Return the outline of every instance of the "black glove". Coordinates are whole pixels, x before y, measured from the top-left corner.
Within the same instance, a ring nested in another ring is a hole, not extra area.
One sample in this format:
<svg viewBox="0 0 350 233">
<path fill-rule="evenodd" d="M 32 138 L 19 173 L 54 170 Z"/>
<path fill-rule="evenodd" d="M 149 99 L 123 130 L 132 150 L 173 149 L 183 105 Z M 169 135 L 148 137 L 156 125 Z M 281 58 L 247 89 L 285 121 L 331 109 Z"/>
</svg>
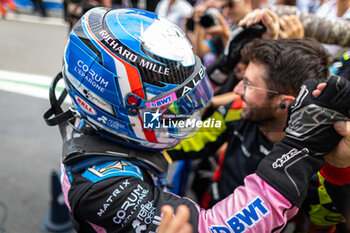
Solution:
<svg viewBox="0 0 350 233">
<path fill-rule="evenodd" d="M 293 204 L 300 206 L 307 193 L 307 186 L 312 175 L 322 168 L 324 161 L 322 156 L 328 153 L 339 143 L 341 136 L 337 134 L 333 127 L 334 122 L 338 120 L 348 120 L 350 117 L 350 86 L 348 81 L 337 76 L 331 76 L 327 82 L 327 86 L 318 97 L 312 97 L 312 91 L 316 89 L 318 82 L 314 80 L 309 80 L 303 85 L 299 94 L 295 101 L 289 106 L 286 130 L 286 135 L 281 142 L 275 144 L 273 149 L 269 155 L 259 164 L 257 174 L 286 197 Z"/>
<path fill-rule="evenodd" d="M 208 66 L 206 70 L 207 73 L 213 82 L 217 84 L 222 84 L 227 80 L 221 77 L 227 77 L 228 74 L 233 71 L 234 68 L 241 58 L 240 52 L 244 45 L 256 38 L 260 38 L 265 30 L 266 32 L 266 27 L 261 23 L 260 23 L 251 26 L 250 28 L 245 26 L 237 28 L 231 32 L 230 37 L 227 43 L 223 54 L 221 54 L 219 58 L 215 60 L 215 62 Z M 221 74 L 220 78 L 217 79 L 213 76 Z"/>
<path fill-rule="evenodd" d="M 339 142 L 342 137 L 334 130 L 333 125 L 337 120 L 349 120 L 350 116 L 350 85 L 348 81 L 338 76 L 331 76 L 327 82 L 327 85 L 320 95 L 316 98 L 312 96 L 312 92 L 318 85 L 317 81 L 313 80 L 309 80 L 303 85 L 299 94 L 295 101 L 290 105 L 292 105 L 288 112 L 288 118 L 287 122 L 285 143 L 286 143 L 293 147 L 303 147 L 308 148 L 313 155 L 324 155 L 330 152 Z"/>
</svg>

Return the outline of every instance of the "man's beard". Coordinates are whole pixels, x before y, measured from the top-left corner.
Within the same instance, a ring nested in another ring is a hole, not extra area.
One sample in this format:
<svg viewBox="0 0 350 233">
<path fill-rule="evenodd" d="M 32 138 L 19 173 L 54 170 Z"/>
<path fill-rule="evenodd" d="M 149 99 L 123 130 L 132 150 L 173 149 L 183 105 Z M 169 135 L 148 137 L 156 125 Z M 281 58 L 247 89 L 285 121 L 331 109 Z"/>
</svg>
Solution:
<svg viewBox="0 0 350 233">
<path fill-rule="evenodd" d="M 250 121 L 258 123 L 263 123 L 267 121 L 270 121 L 274 119 L 274 108 L 273 108 L 268 105 L 264 106 L 265 107 L 260 107 L 249 105 L 248 105 L 246 101 L 245 103 L 248 108 L 243 109 L 241 113 L 241 119 Z"/>
</svg>

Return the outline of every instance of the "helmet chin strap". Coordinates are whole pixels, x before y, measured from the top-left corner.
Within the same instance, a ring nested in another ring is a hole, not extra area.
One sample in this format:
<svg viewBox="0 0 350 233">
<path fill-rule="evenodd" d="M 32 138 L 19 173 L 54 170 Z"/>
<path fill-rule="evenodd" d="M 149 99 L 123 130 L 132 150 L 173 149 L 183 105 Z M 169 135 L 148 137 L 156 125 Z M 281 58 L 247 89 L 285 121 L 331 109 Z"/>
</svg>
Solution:
<svg viewBox="0 0 350 233">
<path fill-rule="evenodd" d="M 56 87 L 59 80 L 63 78 L 62 72 L 61 72 L 56 75 L 56 76 L 51 83 L 49 93 L 49 99 L 51 107 L 44 113 L 43 117 L 47 125 L 52 126 L 59 125 L 59 124 L 70 120 L 77 116 L 78 113 L 71 108 L 64 112 L 61 107 L 62 104 L 68 93 L 66 89 L 62 92 L 58 100 L 57 100 L 55 92 Z"/>
<path fill-rule="evenodd" d="M 110 140 L 101 137 L 90 125 L 86 125 L 82 130 L 77 130 L 71 121 L 80 115 L 73 109 L 69 108 L 66 112 L 60 107 L 67 95 L 67 91 L 65 88 L 57 101 L 55 90 L 58 82 L 63 76 L 60 71 L 53 80 L 50 86 L 50 101 L 51 107 L 45 112 L 43 117 L 48 126 L 59 125 L 60 132 L 63 140 L 63 163 L 69 166 L 75 165 L 71 168 L 74 170 L 79 170 L 92 165 L 90 160 L 94 159 L 100 161 L 113 161 L 117 159 L 126 160 L 149 170 L 159 177 L 163 177 L 167 171 L 168 163 L 161 152 L 144 150 L 140 149 L 132 148 Z"/>
</svg>

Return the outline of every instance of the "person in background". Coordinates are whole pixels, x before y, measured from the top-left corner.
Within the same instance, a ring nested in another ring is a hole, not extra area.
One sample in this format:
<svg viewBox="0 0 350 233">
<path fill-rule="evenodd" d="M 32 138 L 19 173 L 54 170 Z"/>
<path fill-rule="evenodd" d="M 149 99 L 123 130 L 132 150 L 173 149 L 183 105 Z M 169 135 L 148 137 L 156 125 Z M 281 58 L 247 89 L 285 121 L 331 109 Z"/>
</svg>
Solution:
<svg viewBox="0 0 350 233">
<path fill-rule="evenodd" d="M 251 4 L 250 0 L 223 0 L 220 6 L 218 3 L 215 5 L 210 2 L 205 2 L 202 4 L 195 7 L 193 15 L 193 35 L 191 38 L 195 54 L 204 59 L 204 64 L 208 65 L 213 62 L 211 58 L 207 63 L 204 56 L 208 54 L 212 57 L 213 56 L 209 54 L 214 54 L 216 59 L 222 52 L 225 46 L 231 33 L 231 30 L 235 28 L 235 24 L 247 14 L 252 10 Z M 205 13 L 206 15 L 207 9 L 217 13 L 212 13 L 216 18 L 216 22 L 209 27 L 205 27 L 200 23 L 202 18 Z M 218 11 L 221 9 L 222 10 L 222 14 Z"/>
<path fill-rule="evenodd" d="M 321 4 L 321 0 L 297 0 L 296 3 L 296 5 L 301 12 L 306 13 L 315 13 L 317 9 L 320 5 Z"/>
<path fill-rule="evenodd" d="M 331 0 L 326 2 L 321 5 L 320 6 L 315 13 L 316 16 L 321 17 L 332 19 L 337 19 L 350 20 L 350 0 Z M 328 50 L 331 56 L 335 57 L 339 57 L 342 55 L 337 53 L 343 48 L 339 45 L 335 45 L 325 44 L 326 49 Z"/>
<path fill-rule="evenodd" d="M 333 74 L 341 76 L 345 78 L 350 81 L 350 49 L 342 54 L 341 58 L 338 59 L 334 61 L 330 67 L 330 72 Z"/>
<path fill-rule="evenodd" d="M 131 0 L 131 7 L 134 8 L 138 8 L 138 6 L 139 0 Z"/>
<path fill-rule="evenodd" d="M 279 5 L 283 5 L 296 6 L 296 0 L 276 0 L 275 4 Z"/>
<path fill-rule="evenodd" d="M 84 14 L 89 10 L 95 7 L 104 7 L 111 8 L 112 6 L 112 0 L 64 0 L 63 2 L 64 14 L 64 18 L 69 24 L 69 32 L 72 29 L 82 16 Z"/>
<path fill-rule="evenodd" d="M 34 12 L 38 12 L 39 13 L 41 17 L 46 17 L 48 16 L 46 10 L 46 9 L 42 0 L 31 0 L 33 5 L 33 8 Z"/>
<path fill-rule="evenodd" d="M 156 8 L 158 3 L 159 3 L 160 0 L 146 0 L 146 10 L 152 12 L 154 12 Z"/>
<path fill-rule="evenodd" d="M 158 4 L 155 10 L 155 13 L 169 20 L 174 23 L 178 26 L 183 29 L 184 27 L 184 19 L 193 13 L 193 7 L 188 1 L 184 0 L 161 0 Z"/>
<path fill-rule="evenodd" d="M 0 8 L 1 16 L 4 20 L 6 18 L 7 12 L 5 6 L 6 8 L 6 4 L 12 11 L 17 12 L 17 8 L 15 2 L 12 0 L 0 0 Z"/>
<path fill-rule="evenodd" d="M 253 9 L 257 9 L 265 7 L 271 3 L 271 1 L 267 0 L 251 0 L 252 8 Z"/>
</svg>

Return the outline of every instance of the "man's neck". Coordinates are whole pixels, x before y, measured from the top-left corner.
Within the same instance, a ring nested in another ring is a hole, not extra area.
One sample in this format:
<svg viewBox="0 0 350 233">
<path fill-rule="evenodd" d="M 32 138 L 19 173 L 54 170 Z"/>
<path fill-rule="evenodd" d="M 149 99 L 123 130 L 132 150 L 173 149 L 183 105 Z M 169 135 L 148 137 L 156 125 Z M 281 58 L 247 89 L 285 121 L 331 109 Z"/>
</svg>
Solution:
<svg viewBox="0 0 350 233">
<path fill-rule="evenodd" d="M 260 131 L 264 134 L 267 139 L 273 143 L 280 142 L 285 135 L 284 128 L 286 124 L 286 116 L 282 116 L 284 117 L 276 118 L 264 121 L 259 123 L 259 127 Z"/>
</svg>

